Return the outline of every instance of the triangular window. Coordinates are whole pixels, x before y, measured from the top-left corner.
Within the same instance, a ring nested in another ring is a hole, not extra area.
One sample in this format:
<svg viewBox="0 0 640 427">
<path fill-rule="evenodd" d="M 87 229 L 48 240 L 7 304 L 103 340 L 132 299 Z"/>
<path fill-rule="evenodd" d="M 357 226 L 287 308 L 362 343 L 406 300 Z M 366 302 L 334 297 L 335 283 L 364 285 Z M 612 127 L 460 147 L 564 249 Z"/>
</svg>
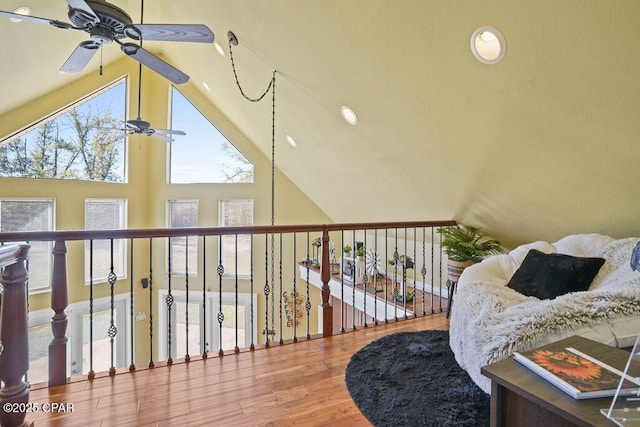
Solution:
<svg viewBox="0 0 640 427">
<path fill-rule="evenodd" d="M 83 98 L 28 127 L 11 135 L 0 142 L 0 177 L 14 177 L 44 179 L 62 179 L 115 182 L 125 182 L 125 153 L 126 141 L 123 122 L 125 118 L 126 94 L 126 78 L 123 78 Z"/>
<path fill-rule="evenodd" d="M 197 183 L 252 183 L 254 178 L 253 164 L 206 118 L 177 90 L 173 87 L 172 96 L 172 129 L 185 131 L 187 136 L 176 136 L 171 144 L 170 182 L 174 184 Z"/>
</svg>

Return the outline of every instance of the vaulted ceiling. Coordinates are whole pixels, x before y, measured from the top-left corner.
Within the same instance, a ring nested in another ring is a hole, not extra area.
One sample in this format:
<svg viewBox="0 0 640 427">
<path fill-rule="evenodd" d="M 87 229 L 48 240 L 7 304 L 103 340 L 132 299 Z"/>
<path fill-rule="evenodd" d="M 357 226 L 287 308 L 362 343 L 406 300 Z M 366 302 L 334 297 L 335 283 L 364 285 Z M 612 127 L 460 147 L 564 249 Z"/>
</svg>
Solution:
<svg viewBox="0 0 640 427">
<path fill-rule="evenodd" d="M 276 70 L 276 165 L 336 222 L 423 219 L 451 219 L 482 226 L 508 244 L 540 239 L 553 240 L 570 233 L 599 232 L 621 237 L 640 234 L 638 143 L 640 139 L 640 31 L 640 2 L 581 0 L 523 2 L 519 0 L 446 1 L 442 0 L 146 0 L 144 23 L 204 23 L 210 27 L 228 54 L 223 59 L 211 45 L 145 42 L 145 46 L 188 74 L 193 85 L 269 157 L 271 152 L 271 99 L 257 105 L 246 101 L 235 86 L 225 34 L 231 29 L 241 42 L 233 51 L 239 78 L 250 97 L 261 94 Z M 57 73 L 60 66 L 86 33 L 60 30 L 44 25 L 0 19 L 0 116 L 83 76 Z M 506 37 L 507 53 L 502 62 L 494 65 L 481 64 L 472 55 L 468 45 L 473 30 L 486 24 L 498 28 Z M 28 5 L 33 15 L 67 21 L 65 0 L 4 0 L 0 8 L 7 11 Z M 140 22 L 140 0 L 112 0 L 114 4 L 129 12 L 134 22 Z M 340 106 L 349 105 L 357 112 L 360 124 L 351 127 L 340 118 Z M 104 66 L 123 56 L 116 46 L 104 47 Z M 83 73 L 96 73 L 100 62 L 97 54 Z M 285 142 L 286 133 L 298 140 L 297 150 Z"/>
</svg>

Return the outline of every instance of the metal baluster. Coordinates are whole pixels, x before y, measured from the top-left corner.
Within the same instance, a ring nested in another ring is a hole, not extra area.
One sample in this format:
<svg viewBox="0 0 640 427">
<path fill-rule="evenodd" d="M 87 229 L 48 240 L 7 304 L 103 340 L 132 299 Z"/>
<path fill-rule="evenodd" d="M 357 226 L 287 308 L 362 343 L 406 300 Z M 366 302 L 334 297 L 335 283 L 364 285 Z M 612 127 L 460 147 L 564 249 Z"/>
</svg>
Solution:
<svg viewBox="0 0 640 427">
<path fill-rule="evenodd" d="M 153 270 L 152 266 L 153 262 L 153 239 L 149 237 L 149 303 L 149 334 L 150 338 L 149 342 L 150 348 L 149 352 L 150 356 L 149 365 L 148 363 L 149 368 L 154 368 L 153 353 Z"/>
<path fill-rule="evenodd" d="M 344 230 L 341 230 L 341 244 L 340 248 L 342 253 L 340 263 L 339 269 L 341 286 L 341 299 L 340 303 L 341 313 L 341 323 L 340 332 L 345 333 L 345 314 L 344 291 L 344 274 L 343 272 L 345 259 L 345 255 L 343 249 L 345 244 L 344 239 Z"/>
<path fill-rule="evenodd" d="M 253 255 L 254 239 L 254 234 L 251 234 L 250 243 L 251 241 L 250 260 L 250 293 L 251 297 L 250 308 L 250 334 L 251 340 L 250 349 L 251 351 L 255 350 L 254 338 L 254 332 L 253 334 L 254 326 L 254 306 L 253 302 L 254 286 L 254 259 Z"/>
<path fill-rule="evenodd" d="M 202 235 L 203 260 L 202 264 L 203 268 L 202 295 L 202 309 L 203 313 L 201 317 L 205 321 L 201 321 L 201 341 L 202 357 L 205 361 L 208 357 L 208 345 L 206 331 L 207 322 L 206 311 L 206 298 L 207 284 L 206 273 L 207 269 L 206 246 L 206 235 Z"/>
<path fill-rule="evenodd" d="M 376 228 L 374 231 L 374 250 L 373 257 L 372 261 L 374 266 L 373 269 L 373 284 L 374 306 L 374 317 L 373 315 L 374 322 L 374 326 L 378 326 L 379 324 L 377 317 L 377 307 L 378 299 L 377 295 L 378 289 L 378 277 L 379 273 L 377 263 L 377 258 L 379 258 L 378 247 L 378 239 L 377 235 L 378 231 Z"/>
<path fill-rule="evenodd" d="M 439 263 L 439 293 L 440 309 L 441 313 L 443 311 L 442 306 L 442 277 L 443 279 L 442 273 L 442 269 L 443 265 L 442 261 L 443 259 L 442 234 L 440 234 L 439 241 L 440 252 Z M 448 304 L 452 303 L 448 300 Z"/>
<path fill-rule="evenodd" d="M 398 302 L 397 298 L 398 294 L 397 285 L 397 270 L 399 259 L 399 254 L 397 249 L 398 239 L 397 232 L 398 234 L 398 230 L 396 227 L 395 231 L 394 238 L 395 239 L 394 246 L 395 247 L 393 256 L 394 260 L 393 279 L 393 285 L 392 296 L 394 303 L 394 318 L 397 323 L 398 317 L 397 312 Z"/>
<path fill-rule="evenodd" d="M 367 320 L 367 313 L 366 309 L 367 305 L 367 292 L 368 276 L 366 270 L 366 260 L 365 262 L 364 269 L 362 278 L 363 284 L 363 297 L 364 301 L 363 306 L 364 316 L 364 327 L 366 328 L 368 327 Z M 367 234 L 366 230 L 363 230 L 364 237 L 363 240 L 363 249 L 366 255 L 367 238 Z"/>
<path fill-rule="evenodd" d="M 114 316 L 114 287 L 117 277 L 114 271 L 114 240 L 110 238 L 110 271 L 108 275 L 108 280 L 110 287 L 110 325 L 108 329 L 108 335 L 110 339 L 111 361 L 111 366 L 108 374 L 111 376 L 115 375 L 115 351 L 114 347 L 115 343 L 114 339 L 117 333 L 117 329 L 115 325 Z"/>
<path fill-rule="evenodd" d="M 308 279 L 306 282 L 306 299 L 305 303 L 306 317 L 306 338 L 310 340 L 310 312 L 311 308 L 310 297 L 310 290 L 309 292 L 310 283 Z M 294 300 L 294 306 L 298 305 L 297 304 L 297 294 Z M 319 257 L 319 247 L 315 256 Z"/>
<path fill-rule="evenodd" d="M 219 237 L 219 263 L 217 268 L 217 272 L 219 277 L 219 310 L 217 315 L 217 319 L 219 324 L 219 349 L 218 353 L 220 357 L 224 356 L 223 343 L 222 339 L 224 315 L 222 309 L 222 286 L 224 270 L 223 261 L 223 237 L 221 234 Z"/>
<path fill-rule="evenodd" d="M 416 268 L 418 265 L 418 258 L 416 254 L 418 237 L 416 233 L 417 233 L 416 227 L 413 227 L 413 316 L 414 318 L 418 317 L 418 286 L 416 282 Z M 424 300 L 424 291 L 421 298 Z M 422 286 L 424 287 L 424 283 Z"/>
<path fill-rule="evenodd" d="M 167 364 L 172 365 L 173 361 L 172 357 L 173 353 L 172 348 L 172 307 L 174 302 L 174 298 L 172 294 L 172 254 L 173 250 L 172 243 L 172 239 L 173 238 L 169 237 L 169 246 L 170 250 L 168 252 L 168 293 L 165 298 L 165 302 L 167 306 L 167 321 L 168 355 Z"/>
<path fill-rule="evenodd" d="M 385 228 L 385 258 L 384 256 L 385 262 L 384 261 L 385 269 L 384 285 L 385 299 L 385 323 L 387 324 L 389 323 L 388 312 L 388 290 L 389 286 L 388 273 L 388 264 L 389 266 L 388 259 L 388 230 L 389 229 Z"/>
<path fill-rule="evenodd" d="M 188 266 L 189 260 L 189 237 L 188 234 L 185 238 L 185 291 L 186 295 L 185 300 L 185 353 L 185 362 L 190 362 L 189 343 L 189 270 Z"/>
<path fill-rule="evenodd" d="M 279 233 L 279 242 L 280 246 L 279 253 L 279 283 L 280 287 L 279 296 L 279 333 L 280 337 L 279 342 L 281 345 L 284 343 L 283 336 L 283 238 L 282 233 Z M 295 256 L 294 254 L 294 281 L 295 279 Z M 295 248 L 294 253 L 295 255 Z"/>
<path fill-rule="evenodd" d="M 426 267 L 426 228 L 422 227 L 423 232 L 422 241 L 422 266 L 421 271 L 423 284 L 422 289 L 423 294 L 422 295 L 422 314 L 426 316 L 426 308 L 425 303 L 426 299 L 425 295 L 426 277 L 426 272 L 427 274 Z"/>
<path fill-rule="evenodd" d="M 356 288 L 355 255 L 355 229 L 352 232 L 352 238 L 353 246 L 352 250 L 354 251 L 353 254 L 354 258 L 351 259 L 351 272 L 350 276 L 352 280 L 352 327 L 354 331 L 357 329 L 356 324 L 356 304 L 355 300 Z"/>
<path fill-rule="evenodd" d="M 89 365 L 88 380 L 92 381 L 95 377 L 95 374 L 93 366 L 93 359 L 94 361 L 93 352 L 94 348 L 93 347 L 94 342 L 93 335 L 93 329 L 94 301 L 93 288 L 94 284 L 93 275 L 93 240 L 90 240 L 89 243 L 89 293 L 89 318 L 90 322 L 89 327 Z"/>
<path fill-rule="evenodd" d="M 130 240 L 130 323 L 131 327 L 130 334 L 130 353 L 131 360 L 129 370 L 131 372 L 135 371 L 135 358 L 134 353 L 135 349 L 134 344 L 134 333 L 135 329 L 134 316 L 134 253 L 134 241 L 132 237 Z"/>
<path fill-rule="evenodd" d="M 270 332 L 269 327 L 268 314 L 269 312 L 268 307 L 270 290 L 268 277 L 269 273 L 269 268 L 268 261 L 269 263 L 268 240 L 268 234 L 265 234 L 265 285 L 263 290 L 265 295 L 265 328 L 264 332 L 265 338 L 265 347 L 268 348 L 270 347 L 270 341 L 269 336 Z"/>
<path fill-rule="evenodd" d="M 238 320 L 238 305 L 239 301 L 238 298 L 238 267 L 238 236 L 236 233 L 235 238 L 235 282 L 235 344 L 234 351 L 237 355 L 240 351 L 239 346 L 239 342 L 238 329 L 239 325 Z"/>
<path fill-rule="evenodd" d="M 435 306 L 434 297 L 434 276 L 435 270 L 434 265 L 435 267 L 434 258 L 434 244 L 433 246 L 434 238 L 434 229 L 432 226 L 431 231 L 431 313 L 433 314 L 435 313 L 435 309 L 434 304 Z M 439 296 L 441 300 L 442 296 L 440 291 Z"/>
</svg>

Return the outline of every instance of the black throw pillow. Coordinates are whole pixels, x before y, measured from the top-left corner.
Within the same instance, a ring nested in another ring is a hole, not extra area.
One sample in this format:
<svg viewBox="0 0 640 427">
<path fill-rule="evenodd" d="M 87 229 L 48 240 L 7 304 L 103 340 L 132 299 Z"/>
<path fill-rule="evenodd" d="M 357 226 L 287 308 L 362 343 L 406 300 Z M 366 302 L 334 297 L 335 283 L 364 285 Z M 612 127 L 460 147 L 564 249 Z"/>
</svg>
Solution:
<svg viewBox="0 0 640 427">
<path fill-rule="evenodd" d="M 570 292 L 586 291 L 606 260 L 602 258 L 588 257 L 578 257 L 557 253 L 547 254 L 535 249 L 531 249 L 526 256 L 522 264 L 511 278 L 507 286 L 527 296 L 532 296 L 542 299 L 552 299 Z"/>
</svg>

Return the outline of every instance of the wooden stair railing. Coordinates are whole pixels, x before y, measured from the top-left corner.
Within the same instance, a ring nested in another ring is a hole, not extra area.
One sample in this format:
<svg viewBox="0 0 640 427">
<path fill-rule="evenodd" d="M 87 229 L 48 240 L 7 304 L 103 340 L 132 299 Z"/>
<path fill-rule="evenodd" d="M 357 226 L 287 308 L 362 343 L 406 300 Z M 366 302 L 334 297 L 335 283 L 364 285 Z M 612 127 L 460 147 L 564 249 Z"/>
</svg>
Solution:
<svg viewBox="0 0 640 427">
<path fill-rule="evenodd" d="M 0 314 L 0 338 L 3 348 L 0 354 L 0 378 L 2 385 L 0 392 L 0 426 L 4 427 L 25 426 L 26 407 L 29 401 L 29 384 L 23 380 L 29 366 L 27 316 L 27 284 L 28 276 L 26 268 L 26 261 L 30 245 L 8 245 L 0 247 L 0 266 L 2 273 L 0 280 L 3 290 Z"/>
<path fill-rule="evenodd" d="M 329 282 L 331 277 L 329 246 L 331 232 L 358 230 L 429 228 L 455 226 L 456 222 L 452 220 L 440 221 L 422 221 L 359 223 L 265 226 L 175 228 L 124 230 L 97 230 L 30 232 L 10 232 L 0 233 L 0 241 L 9 242 L 14 241 L 53 241 L 53 268 L 51 292 L 51 307 L 54 312 L 51 325 L 53 338 L 49 346 L 49 386 L 64 385 L 69 377 L 66 364 L 67 356 L 67 331 L 68 319 L 65 311 L 68 305 L 67 256 L 66 242 L 106 239 L 149 239 L 190 236 L 261 235 L 275 235 L 285 233 L 322 233 L 321 282 L 322 336 L 327 337 L 333 335 L 333 310 Z M 22 379 L 28 369 L 28 336 L 26 302 L 26 279 L 25 261 L 29 249 L 28 245 L 12 245 L 15 251 L 13 263 L 4 266 L 2 281 L 4 288 L 4 306 L 9 308 L 4 310 L 3 318 L 2 339 L 5 349 L 0 356 L 0 377 L 5 385 L 0 396 L 1 401 L 28 402 L 28 385 Z M 3 254 L 9 246 L 0 246 L 0 268 Z M 0 417 L 9 416 L 0 411 Z M 153 367 L 153 358 L 148 366 Z M 9 423 L 5 425 L 20 425 Z"/>
</svg>

